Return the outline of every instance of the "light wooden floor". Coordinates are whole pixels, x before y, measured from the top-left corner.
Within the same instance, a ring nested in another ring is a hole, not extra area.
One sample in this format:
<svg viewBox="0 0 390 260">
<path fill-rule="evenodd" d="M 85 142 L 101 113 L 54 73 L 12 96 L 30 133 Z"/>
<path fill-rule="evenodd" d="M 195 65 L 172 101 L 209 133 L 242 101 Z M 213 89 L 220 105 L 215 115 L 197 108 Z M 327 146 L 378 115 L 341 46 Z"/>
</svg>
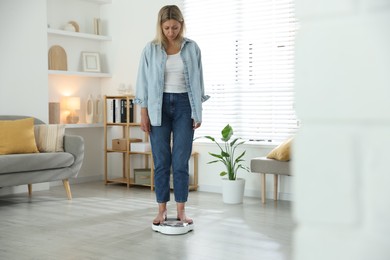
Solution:
<svg viewBox="0 0 390 260">
<path fill-rule="evenodd" d="M 260 199 L 246 197 L 241 205 L 229 205 L 222 202 L 221 194 L 198 192 L 190 192 L 187 207 L 188 215 L 194 219 L 195 230 L 185 235 L 173 236 L 164 235 L 152 231 L 151 223 L 156 213 L 155 194 L 146 188 L 134 187 L 128 189 L 124 186 L 116 185 L 105 186 L 102 182 L 91 183 L 71 185 L 73 200 L 68 202 L 63 186 L 52 187 L 49 191 L 33 191 L 33 196 L 29 199 L 26 193 L 0 197 L 0 259 L 35 259 L 39 260 L 52 259 L 170 259 L 219 259 L 223 260 L 232 259 L 281 260 L 291 258 L 293 224 L 291 210 L 291 202 L 279 201 L 276 205 L 270 199 L 265 206 L 261 205 Z M 168 204 L 169 212 L 168 217 L 175 217 L 175 205 L 172 201 Z"/>
</svg>

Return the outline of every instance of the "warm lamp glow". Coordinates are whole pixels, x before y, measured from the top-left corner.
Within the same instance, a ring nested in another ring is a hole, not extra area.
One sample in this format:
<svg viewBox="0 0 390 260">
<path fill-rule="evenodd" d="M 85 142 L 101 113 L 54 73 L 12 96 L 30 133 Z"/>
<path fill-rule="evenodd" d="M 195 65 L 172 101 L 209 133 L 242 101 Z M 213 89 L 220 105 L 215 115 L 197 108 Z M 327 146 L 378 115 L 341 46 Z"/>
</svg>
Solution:
<svg viewBox="0 0 390 260">
<path fill-rule="evenodd" d="M 64 103 L 65 109 L 72 111 L 81 109 L 80 108 L 80 97 L 64 97 Z"/>
<path fill-rule="evenodd" d="M 78 113 L 75 111 L 80 109 L 80 97 L 63 97 L 63 101 L 64 109 L 69 111 L 69 115 L 67 116 L 66 121 L 69 124 L 74 124 L 78 123 L 79 119 Z"/>
</svg>

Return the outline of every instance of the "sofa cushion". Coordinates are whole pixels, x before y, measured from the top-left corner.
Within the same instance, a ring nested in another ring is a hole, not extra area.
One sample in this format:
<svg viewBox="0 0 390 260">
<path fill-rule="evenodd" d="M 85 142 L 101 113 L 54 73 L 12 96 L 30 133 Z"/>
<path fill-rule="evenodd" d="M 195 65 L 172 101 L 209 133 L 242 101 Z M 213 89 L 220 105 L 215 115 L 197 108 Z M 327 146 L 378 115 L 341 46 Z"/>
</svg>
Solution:
<svg viewBox="0 0 390 260">
<path fill-rule="evenodd" d="M 37 146 L 40 152 L 60 152 L 64 151 L 63 144 L 64 135 L 65 131 L 65 125 L 58 124 L 54 124 L 46 125 L 48 124 L 43 124 L 41 125 L 35 125 L 35 137 Z"/>
<path fill-rule="evenodd" d="M 34 133 L 34 118 L 25 118 L 27 119 L 13 120 L 0 120 L 0 155 L 8 154 L 31 153 L 37 153 L 38 151 L 35 140 Z"/>
<path fill-rule="evenodd" d="M 63 152 L 58 152 L 54 153 L 42 153 L 20 154 L 14 154 L 4 155 L 0 156 L 0 174 L 6 174 L 20 172 L 26 172 L 42 170 L 51 169 L 62 168 L 71 166 L 74 162 L 74 157 L 71 153 Z"/>
</svg>

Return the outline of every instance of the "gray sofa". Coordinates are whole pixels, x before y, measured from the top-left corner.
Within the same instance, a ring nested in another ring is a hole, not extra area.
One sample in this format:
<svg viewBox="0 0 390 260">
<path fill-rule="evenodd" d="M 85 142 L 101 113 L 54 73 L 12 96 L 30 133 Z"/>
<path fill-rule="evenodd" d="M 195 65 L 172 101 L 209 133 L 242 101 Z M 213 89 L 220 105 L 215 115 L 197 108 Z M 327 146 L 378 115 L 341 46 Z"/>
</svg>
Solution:
<svg viewBox="0 0 390 260">
<path fill-rule="evenodd" d="M 62 180 L 69 200 L 73 199 L 72 198 L 69 182 L 69 178 L 73 178 L 77 176 L 82 165 L 84 156 L 84 142 L 83 138 L 79 136 L 65 135 L 64 138 L 64 152 L 35 153 L 21 154 L 12 154 L 0 155 L 0 187 L 13 186 L 27 184 L 29 194 L 31 197 L 32 189 L 32 184 Z M 0 116 L 0 120 L 13 120 L 27 118 L 27 116 Z M 34 119 L 34 125 L 45 123 L 38 119 Z"/>
</svg>

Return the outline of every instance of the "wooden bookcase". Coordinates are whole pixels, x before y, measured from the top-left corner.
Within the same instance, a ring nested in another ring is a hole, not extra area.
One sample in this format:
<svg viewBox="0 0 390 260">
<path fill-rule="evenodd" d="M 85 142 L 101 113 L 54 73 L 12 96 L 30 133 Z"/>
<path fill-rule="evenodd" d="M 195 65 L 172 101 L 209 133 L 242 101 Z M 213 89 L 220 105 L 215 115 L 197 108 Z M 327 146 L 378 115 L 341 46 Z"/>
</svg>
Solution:
<svg viewBox="0 0 390 260">
<path fill-rule="evenodd" d="M 111 100 L 118 100 L 125 99 L 128 105 L 134 98 L 134 96 L 104 96 L 104 140 L 104 178 L 105 184 L 116 183 L 121 183 L 126 184 L 128 188 L 132 185 L 150 186 L 151 190 L 154 190 L 154 174 L 153 159 L 151 152 L 135 152 L 130 150 L 130 138 L 135 137 L 132 133 L 135 128 L 140 128 L 140 123 L 137 123 L 136 116 L 136 106 L 134 109 L 133 122 L 130 122 L 130 106 L 126 105 L 126 122 L 109 122 L 108 117 L 109 110 L 108 103 Z M 132 158 L 132 155 L 139 155 L 144 156 L 144 163 L 143 168 L 150 168 L 150 183 L 137 184 L 134 179 L 133 175 L 130 174 Z M 119 177 L 111 178 L 108 169 L 109 153 L 119 153 L 122 157 L 122 175 Z M 114 138 L 108 135 L 108 127 L 117 127 L 122 128 L 122 136 L 119 137 L 126 139 L 126 150 L 113 150 L 110 144 Z M 192 155 L 193 172 L 192 173 L 192 181 L 189 186 L 189 189 L 196 191 L 198 187 L 198 153 L 194 152 Z M 143 142 L 148 142 L 149 138 L 148 134 L 144 133 L 142 138 Z"/>
</svg>

